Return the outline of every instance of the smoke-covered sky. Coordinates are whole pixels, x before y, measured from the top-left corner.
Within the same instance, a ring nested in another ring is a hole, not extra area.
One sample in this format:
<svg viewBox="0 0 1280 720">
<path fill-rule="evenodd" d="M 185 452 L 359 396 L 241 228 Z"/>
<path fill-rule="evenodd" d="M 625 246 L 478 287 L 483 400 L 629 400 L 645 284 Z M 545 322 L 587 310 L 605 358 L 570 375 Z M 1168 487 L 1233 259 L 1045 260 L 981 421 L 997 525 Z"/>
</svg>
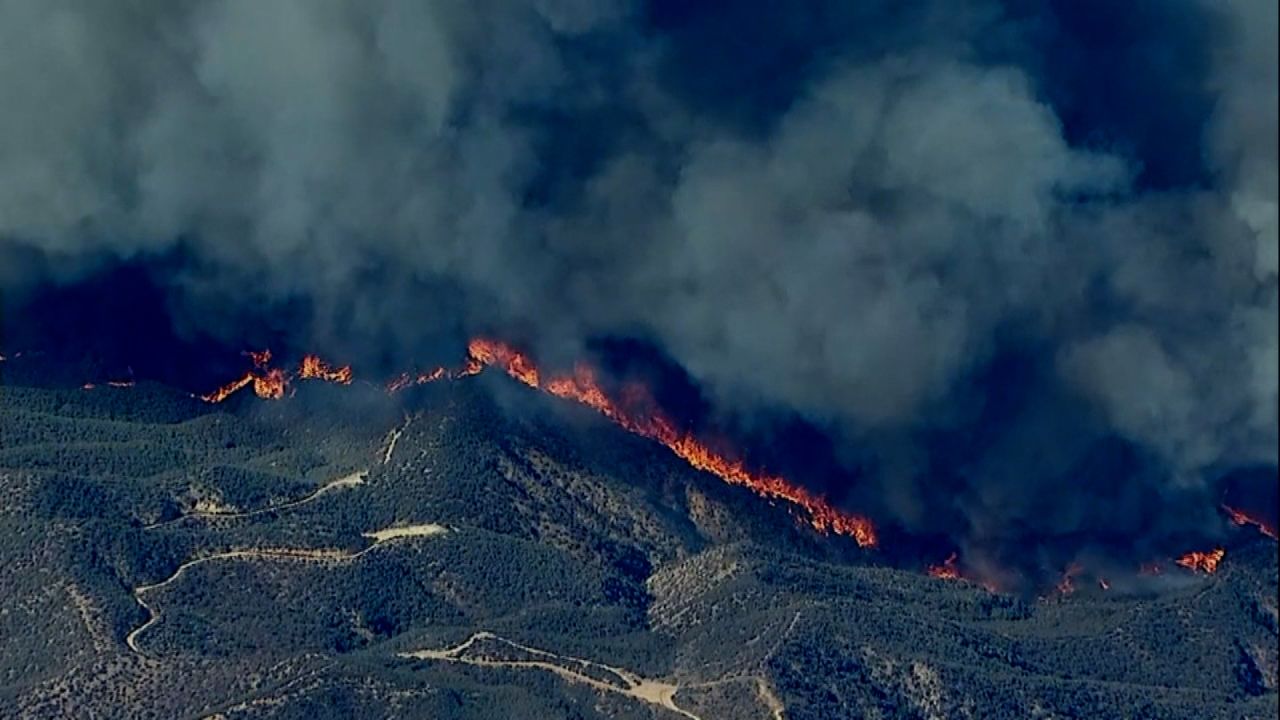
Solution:
<svg viewBox="0 0 1280 720">
<path fill-rule="evenodd" d="M 875 456 L 875 491 L 909 526 L 923 522 L 937 436 L 964 447 L 958 502 L 974 534 L 1035 510 L 1024 498 L 1069 496 L 1097 443 L 1120 442 L 1158 469 L 1153 492 L 1194 490 L 1227 468 L 1277 461 L 1277 7 L 1261 0 L 736 2 L 597 0 L 84 2 L 3 0 L 0 12 L 0 288 L 16 299 L 47 283 L 74 284 L 120 262 L 164 258 L 162 282 L 182 333 L 211 333 L 235 343 L 244 318 L 285 306 L 306 308 L 299 340 L 406 357 L 430 353 L 436 337 L 480 331 L 513 334 L 548 356 L 569 357 L 598 336 L 640 339 L 658 348 L 694 377 L 718 411 L 739 417 L 781 409 L 803 417 L 857 457 Z"/>
</svg>

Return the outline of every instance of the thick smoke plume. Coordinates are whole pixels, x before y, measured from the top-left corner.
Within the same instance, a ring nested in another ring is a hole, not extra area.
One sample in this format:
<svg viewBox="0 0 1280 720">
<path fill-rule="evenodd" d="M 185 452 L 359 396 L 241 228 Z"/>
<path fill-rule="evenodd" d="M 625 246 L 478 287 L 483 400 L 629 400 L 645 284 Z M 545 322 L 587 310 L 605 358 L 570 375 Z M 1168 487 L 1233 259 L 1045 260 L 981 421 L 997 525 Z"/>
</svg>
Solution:
<svg viewBox="0 0 1280 720">
<path fill-rule="evenodd" d="M 1212 521 L 1217 479 L 1231 469 L 1277 463 L 1277 8 L 1270 2 L 898 2 L 714 3 L 607 0 L 84 2 L 0 2 L 0 282 L 15 309 L 39 287 L 75 284 L 124 261 L 154 266 L 181 331 L 242 343 L 243 318 L 302 306 L 297 341 L 406 359 L 440 351 L 438 339 L 477 331 L 513 334 L 544 357 L 570 358 L 599 337 L 631 338 L 658 348 L 696 381 L 717 412 L 744 422 L 791 413 L 825 433 L 861 485 L 847 500 L 872 504 L 908 529 L 944 529 L 980 547 L 1032 525 L 1049 535 L 1102 534 L 1129 513 L 1145 532 Z"/>
</svg>

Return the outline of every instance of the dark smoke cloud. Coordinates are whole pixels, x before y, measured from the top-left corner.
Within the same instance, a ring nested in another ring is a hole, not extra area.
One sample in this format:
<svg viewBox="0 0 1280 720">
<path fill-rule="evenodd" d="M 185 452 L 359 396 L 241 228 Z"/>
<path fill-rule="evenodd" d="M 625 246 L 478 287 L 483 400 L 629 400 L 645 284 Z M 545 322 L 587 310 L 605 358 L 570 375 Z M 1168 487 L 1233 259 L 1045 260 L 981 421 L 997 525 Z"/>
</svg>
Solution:
<svg viewBox="0 0 1280 720">
<path fill-rule="evenodd" d="M 874 455 L 870 491 L 908 526 L 928 525 L 940 457 L 956 460 L 952 509 L 977 537 L 1043 510 L 1040 500 L 1096 493 L 1072 475 L 1100 444 L 1120 442 L 1160 471 L 1135 487 L 1172 498 L 1204 487 L 1226 468 L 1277 461 L 1277 14 L 1272 2 L 1164 2 L 714 3 L 581 0 L 172 2 L 168 1 L 0 3 L 0 285 L 15 297 L 41 282 L 73 283 L 119 261 L 166 257 L 164 280 L 180 323 L 237 342 L 242 317 L 293 302 L 307 307 L 300 338 L 323 345 L 357 333 L 385 353 L 419 357 L 440 333 L 516 329 L 542 352 L 568 357 L 597 336 L 641 338 L 664 350 L 727 416 L 783 407 L 832 435 L 857 464 Z M 1004 382 L 1022 388 L 1021 400 L 993 410 Z M 1029 368 L 1017 382 L 990 370 L 1016 360 Z M 1079 509 L 1066 512 L 1063 533 L 1093 522 Z"/>
</svg>

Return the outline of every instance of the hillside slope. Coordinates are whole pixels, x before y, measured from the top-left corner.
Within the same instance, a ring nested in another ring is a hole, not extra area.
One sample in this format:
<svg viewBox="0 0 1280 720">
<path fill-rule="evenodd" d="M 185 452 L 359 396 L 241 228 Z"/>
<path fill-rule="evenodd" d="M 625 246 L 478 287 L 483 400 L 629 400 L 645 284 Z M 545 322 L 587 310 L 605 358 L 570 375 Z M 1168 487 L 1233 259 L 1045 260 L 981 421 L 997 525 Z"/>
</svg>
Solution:
<svg viewBox="0 0 1280 720">
<path fill-rule="evenodd" d="M 975 586 L 888 568 L 848 540 L 819 537 L 782 508 L 690 468 L 661 448 L 610 426 L 591 412 L 536 395 L 498 377 L 414 389 L 393 402 L 373 388 L 303 387 L 295 398 L 272 403 L 245 396 L 213 407 L 166 388 L 0 388 L 0 587 L 8 599 L 0 613 L 0 704 L 22 717 L 794 718 L 1265 718 L 1277 714 L 1277 545 L 1261 537 L 1230 553 L 1217 575 L 1168 577 L 1158 585 L 1041 599 L 996 595 Z"/>
</svg>

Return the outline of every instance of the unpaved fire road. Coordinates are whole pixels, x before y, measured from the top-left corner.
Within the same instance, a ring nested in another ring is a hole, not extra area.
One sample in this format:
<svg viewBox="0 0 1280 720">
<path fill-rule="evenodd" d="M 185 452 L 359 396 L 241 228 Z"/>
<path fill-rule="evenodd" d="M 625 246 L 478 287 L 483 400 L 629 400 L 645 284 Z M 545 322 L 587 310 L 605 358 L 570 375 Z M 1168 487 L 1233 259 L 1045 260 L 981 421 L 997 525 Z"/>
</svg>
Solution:
<svg viewBox="0 0 1280 720">
<path fill-rule="evenodd" d="M 674 704 L 674 697 L 682 686 L 643 678 L 623 669 L 577 658 L 567 657 L 525 646 L 484 631 L 476 633 L 458 646 L 442 650 L 423 650 L 400 654 L 400 657 L 460 663 L 484 667 L 537 668 L 551 672 L 568 681 L 587 685 L 595 689 L 620 695 L 658 706 L 692 720 L 704 720 Z M 546 658 L 546 660 L 499 660 L 464 655 L 476 642 L 486 640 L 505 644 L 537 658 Z M 618 677 L 624 685 L 613 684 L 575 671 L 553 661 L 585 668 L 595 667 Z"/>
<path fill-rule="evenodd" d="M 579 658 L 564 656 L 527 646 L 482 630 L 474 634 L 461 644 L 443 650 L 422 650 L 399 654 L 400 657 L 467 664 L 482 667 L 507 668 L 534 668 L 548 671 L 567 681 L 582 684 L 601 691 L 617 694 L 659 707 L 692 720 L 705 720 L 675 703 L 675 696 L 680 690 L 721 685 L 732 682 L 753 681 L 757 695 L 775 720 L 784 720 L 785 708 L 763 677 L 755 676 L 739 676 L 715 681 L 678 684 L 643 678 L 625 669 Z M 479 640 L 503 644 L 537 659 L 519 660 L 496 659 L 466 654 Z M 615 684 L 601 679 L 601 675 L 616 677 L 620 683 Z M 595 677 L 584 673 L 592 669 L 598 670 Z M 574 671 L 573 667 L 583 668 L 583 672 Z"/>
<path fill-rule="evenodd" d="M 443 526 L 435 524 L 421 524 L 389 528 L 364 534 L 375 542 L 360 551 L 351 553 L 336 549 L 258 548 L 226 551 L 192 559 L 181 564 L 171 576 L 160 582 L 136 587 L 133 593 L 136 601 L 149 615 L 146 622 L 126 635 L 126 644 L 134 653 L 144 654 L 137 642 L 139 636 L 159 621 L 162 613 L 146 602 L 144 595 L 166 587 L 179 580 L 188 569 L 203 564 L 216 561 L 242 559 L 255 559 L 344 563 L 353 561 L 381 546 L 400 539 L 433 536 L 448 532 Z"/>
<path fill-rule="evenodd" d="M 214 518 L 225 519 L 244 518 L 294 508 L 309 503 L 334 490 L 363 485 L 368 475 L 368 470 L 361 470 L 331 481 L 299 499 L 252 510 L 240 511 L 225 511 L 215 510 L 191 512 L 172 519 L 143 526 L 147 530 L 163 527 L 194 519 L 205 519 Z"/>
</svg>

